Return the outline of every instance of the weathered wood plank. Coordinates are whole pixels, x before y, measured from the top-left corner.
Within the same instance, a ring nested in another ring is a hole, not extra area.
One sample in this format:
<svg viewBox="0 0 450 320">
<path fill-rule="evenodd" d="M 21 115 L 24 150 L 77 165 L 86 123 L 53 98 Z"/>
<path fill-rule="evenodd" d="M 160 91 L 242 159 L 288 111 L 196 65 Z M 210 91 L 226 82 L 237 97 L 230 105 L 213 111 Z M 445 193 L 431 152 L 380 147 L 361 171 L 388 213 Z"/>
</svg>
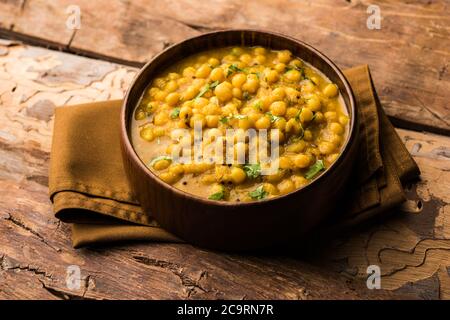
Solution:
<svg viewBox="0 0 450 320">
<path fill-rule="evenodd" d="M 60 105 L 122 97 L 136 70 L 131 68 L 44 49 L 0 43 L 6 53 L 0 56 L 0 190 L 2 197 L 0 204 L 0 298 L 74 299 L 155 298 L 203 299 L 228 298 L 246 299 L 393 298 L 399 295 L 415 298 L 447 298 L 449 285 L 443 271 L 450 266 L 450 258 L 446 253 L 450 236 L 449 184 L 448 183 L 450 139 L 446 137 L 403 130 L 398 131 L 417 160 L 423 172 L 422 181 L 416 188 L 423 199 L 423 212 L 414 215 L 403 214 L 371 229 L 361 231 L 335 243 L 318 257 L 300 259 L 284 255 L 258 256 L 226 254 L 199 249 L 188 245 L 180 245 L 148 243 L 75 250 L 71 247 L 70 228 L 53 217 L 48 195 L 48 178 L 47 173 L 53 122 L 53 108 Z M 382 285 L 388 291 L 368 290 L 365 286 L 365 268 L 372 263 L 379 263 L 383 274 Z M 79 265 L 83 281 L 79 290 L 69 290 L 66 286 L 66 270 L 69 265 Z"/>
<path fill-rule="evenodd" d="M 10 10 L 0 10 L 0 28 L 10 36 L 17 36 L 34 41 L 42 41 L 65 50 L 136 64 L 145 62 L 168 45 L 201 32 L 225 28 L 261 28 L 279 31 L 309 42 L 328 55 L 342 67 L 348 67 L 367 62 L 371 66 L 384 107 L 397 124 L 408 128 L 423 129 L 450 135 L 450 93 L 447 89 L 450 85 L 449 63 L 450 59 L 450 10 L 448 0 L 417 2 L 385 0 L 376 2 L 381 10 L 382 21 L 380 30 L 370 30 L 365 26 L 368 15 L 366 9 L 373 2 L 320 0 L 310 1 L 291 1 L 287 0 L 269 1 L 185 1 L 168 2 L 154 1 L 135 1 L 131 2 L 113 1 L 62 0 L 56 1 L 28 0 L 24 5 L 19 1 L 0 4 Z M 68 15 L 65 10 L 73 3 L 81 8 L 81 29 L 71 30 L 65 26 Z"/>
<path fill-rule="evenodd" d="M 331 247 L 325 257 L 334 256 L 333 260 L 341 263 L 336 265 L 342 274 L 362 278 L 366 276 L 366 270 L 369 265 L 377 265 L 381 268 L 382 280 L 382 288 L 403 292 L 415 292 L 423 298 L 450 299 L 450 278 L 448 272 L 450 265 L 450 183 L 450 138 L 427 133 L 419 133 L 406 130 L 397 130 L 422 171 L 421 180 L 414 188 L 409 190 L 408 194 L 410 198 L 420 202 L 417 212 L 401 213 L 386 221 L 357 234 L 352 235 Z M 329 259 L 324 264 L 329 266 Z"/>
</svg>

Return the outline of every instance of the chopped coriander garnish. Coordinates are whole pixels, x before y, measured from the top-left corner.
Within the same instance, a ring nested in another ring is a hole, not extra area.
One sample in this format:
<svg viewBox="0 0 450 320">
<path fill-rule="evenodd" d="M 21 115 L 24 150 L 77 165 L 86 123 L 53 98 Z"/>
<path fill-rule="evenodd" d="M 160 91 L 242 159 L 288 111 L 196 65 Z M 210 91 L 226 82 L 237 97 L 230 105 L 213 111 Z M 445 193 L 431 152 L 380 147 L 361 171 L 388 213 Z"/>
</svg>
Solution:
<svg viewBox="0 0 450 320">
<path fill-rule="evenodd" d="M 253 105 L 255 109 L 259 110 L 257 111 L 262 111 L 262 103 L 263 102 L 259 101 L 257 102 Z"/>
<path fill-rule="evenodd" d="M 237 72 L 244 72 L 246 71 L 240 68 L 235 64 L 233 64 L 228 67 L 226 78 L 227 77 L 228 77 L 234 73 Z"/>
<path fill-rule="evenodd" d="M 262 185 L 261 185 L 253 191 L 249 192 L 249 196 L 253 199 L 256 200 L 260 200 L 265 198 L 268 194 L 264 189 Z"/>
<path fill-rule="evenodd" d="M 206 84 L 206 85 L 202 87 L 202 88 L 198 94 L 195 98 L 197 98 L 202 97 L 208 90 L 209 92 L 210 87 L 209 84 Z"/>
<path fill-rule="evenodd" d="M 258 79 L 260 79 L 260 73 L 258 72 L 253 72 L 250 74 L 255 74 Z"/>
<path fill-rule="evenodd" d="M 215 81 L 213 82 L 204 86 L 203 87 L 199 93 L 196 97 L 197 98 L 201 97 L 207 92 L 210 90 L 214 89 L 219 83 L 219 81 Z"/>
<path fill-rule="evenodd" d="M 238 115 L 234 115 L 233 117 L 240 120 L 241 119 L 246 119 L 249 117 L 247 115 L 243 115 L 237 114 Z"/>
<path fill-rule="evenodd" d="M 149 165 L 152 166 L 157 162 L 163 160 L 173 161 L 171 160 L 173 159 L 169 156 L 166 156 L 165 155 L 156 157 L 154 159 L 153 158 Z"/>
<path fill-rule="evenodd" d="M 222 191 L 215 193 L 209 196 L 208 199 L 213 200 L 222 200 L 224 197 L 224 192 Z"/>
<path fill-rule="evenodd" d="M 260 164 L 247 164 L 245 165 L 244 165 L 243 169 L 246 174 L 248 178 L 254 179 L 261 175 L 261 168 Z"/>
<path fill-rule="evenodd" d="M 222 117 L 219 121 L 224 124 L 228 123 L 229 119 L 229 117 Z"/>
<path fill-rule="evenodd" d="M 209 86 L 211 90 L 215 88 L 219 83 L 219 81 L 217 80 L 213 82 L 209 85 Z"/>
<path fill-rule="evenodd" d="M 178 107 L 176 108 L 174 108 L 170 115 L 171 118 L 174 119 L 178 118 L 180 113 L 180 108 Z"/>
<path fill-rule="evenodd" d="M 305 132 L 305 131 L 302 125 L 300 125 L 301 131 L 300 135 L 298 137 L 299 140 L 303 139 Z"/>
<path fill-rule="evenodd" d="M 296 121 L 300 121 L 300 115 L 303 108 L 300 108 L 300 109 L 297 113 L 294 118 Z"/>
<path fill-rule="evenodd" d="M 270 117 L 270 121 L 273 123 L 279 120 L 280 119 L 282 118 L 278 116 L 275 116 L 270 112 L 265 113 Z"/>
<path fill-rule="evenodd" d="M 225 191 L 223 186 L 222 185 L 221 191 L 215 193 L 210 195 L 208 198 L 208 199 L 213 200 L 220 200 L 224 199 L 225 195 Z"/>
<path fill-rule="evenodd" d="M 306 172 L 305 176 L 307 179 L 311 179 L 316 176 L 319 172 L 325 169 L 325 167 L 323 161 L 324 160 L 317 160 L 315 164 L 311 166 L 307 172 Z"/>
<path fill-rule="evenodd" d="M 290 65 L 286 67 L 286 69 L 285 73 L 286 73 L 292 70 L 296 70 L 300 72 L 303 79 L 310 79 L 306 76 L 305 71 L 306 70 L 302 67 L 294 66 Z"/>
<path fill-rule="evenodd" d="M 251 97 L 249 93 L 250 92 L 244 91 L 243 93 L 243 97 L 245 100 L 249 100 Z"/>
</svg>

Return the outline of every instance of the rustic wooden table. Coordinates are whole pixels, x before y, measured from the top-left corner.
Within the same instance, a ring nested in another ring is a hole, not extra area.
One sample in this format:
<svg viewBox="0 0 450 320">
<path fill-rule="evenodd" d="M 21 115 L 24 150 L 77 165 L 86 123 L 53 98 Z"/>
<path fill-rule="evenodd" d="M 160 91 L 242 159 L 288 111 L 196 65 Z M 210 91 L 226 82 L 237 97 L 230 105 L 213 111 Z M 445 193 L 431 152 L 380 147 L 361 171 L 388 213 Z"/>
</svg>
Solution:
<svg viewBox="0 0 450 320">
<path fill-rule="evenodd" d="M 446 1 L 374 1 L 381 9 L 381 30 L 369 30 L 366 26 L 368 2 L 362 1 L 179 1 L 175 2 L 149 1 L 28 1 L 0 1 L 0 54 L 0 299 L 28 298 L 49 299 L 181 298 L 198 299 L 224 298 L 253 299 L 401 298 L 450 299 L 450 93 L 449 52 L 450 42 L 450 3 Z M 55 106 L 110 99 L 121 98 L 140 65 L 166 46 L 192 35 L 225 27 L 264 28 L 283 32 L 307 41 L 328 55 L 342 68 L 364 63 L 370 64 L 385 111 L 399 128 L 398 132 L 422 170 L 421 181 L 407 192 L 411 200 L 420 203 L 415 213 L 398 211 L 391 218 L 337 239 L 319 253 L 305 257 L 273 253 L 269 256 L 227 254 L 200 249 L 186 244 L 140 243 L 116 246 L 75 250 L 71 247 L 70 227 L 54 218 L 48 196 L 48 165 Z M 369 290 L 366 286 L 366 270 L 369 265 L 380 265 L 382 290 Z M 83 283 L 79 290 L 71 290 L 65 285 L 68 265 L 79 265 Z M 81 29 L 67 29 L 68 7 L 74 4 L 81 8 Z M 66 52 L 45 49 L 41 46 Z"/>
</svg>

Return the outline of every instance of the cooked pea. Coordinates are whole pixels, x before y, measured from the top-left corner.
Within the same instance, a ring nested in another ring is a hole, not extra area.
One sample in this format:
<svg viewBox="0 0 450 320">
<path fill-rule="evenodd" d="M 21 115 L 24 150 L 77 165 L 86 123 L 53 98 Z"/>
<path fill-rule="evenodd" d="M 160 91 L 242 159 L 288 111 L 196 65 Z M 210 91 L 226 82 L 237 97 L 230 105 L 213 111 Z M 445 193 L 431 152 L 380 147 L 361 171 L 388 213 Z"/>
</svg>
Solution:
<svg viewBox="0 0 450 320">
<path fill-rule="evenodd" d="M 242 118 L 238 120 L 238 126 L 241 130 L 242 129 L 246 130 L 253 126 L 252 125 L 251 121 L 248 118 L 247 116 L 246 118 Z"/>
<path fill-rule="evenodd" d="M 308 129 L 304 131 L 304 134 L 303 139 L 306 141 L 310 141 L 314 138 L 313 137 L 311 130 Z"/>
<path fill-rule="evenodd" d="M 319 144 L 319 149 L 322 154 L 328 155 L 332 153 L 335 149 L 335 145 L 333 143 L 325 141 L 324 141 Z"/>
<path fill-rule="evenodd" d="M 298 59 L 294 59 L 290 62 L 290 66 L 291 65 L 297 68 L 301 68 L 303 65 L 302 61 Z"/>
<path fill-rule="evenodd" d="M 274 185 L 270 183 L 264 183 L 263 185 L 263 189 L 267 192 L 272 195 L 277 195 L 279 194 L 279 190 Z"/>
<path fill-rule="evenodd" d="M 275 183 L 281 180 L 285 176 L 287 171 L 285 170 L 278 170 L 278 172 L 274 174 L 268 175 L 264 177 L 265 180 L 272 183 Z"/>
<path fill-rule="evenodd" d="M 343 128 L 340 124 L 336 122 L 332 122 L 329 126 L 329 127 L 331 131 L 332 132 L 336 134 L 340 135 L 344 133 L 344 129 Z"/>
<path fill-rule="evenodd" d="M 170 160 L 163 159 L 158 161 L 153 164 L 153 168 L 155 168 L 157 170 L 162 170 L 166 169 L 170 166 L 171 162 Z"/>
<path fill-rule="evenodd" d="M 202 108 L 208 104 L 209 102 L 209 100 L 203 97 L 197 97 L 193 102 L 193 107 L 198 109 Z"/>
<path fill-rule="evenodd" d="M 241 55 L 239 59 L 240 59 L 241 62 L 243 62 L 248 65 L 249 64 L 251 63 L 252 59 L 251 55 L 247 54 L 242 54 L 244 55 Z"/>
<path fill-rule="evenodd" d="M 318 99 L 317 95 L 315 95 L 313 96 L 307 100 L 307 105 L 310 110 L 315 111 L 319 111 L 321 107 L 321 103 L 319 97 Z"/>
<path fill-rule="evenodd" d="M 180 175 L 176 175 L 170 172 L 164 172 L 159 175 L 159 176 L 163 181 L 169 184 L 173 184 L 178 181 L 181 177 Z"/>
<path fill-rule="evenodd" d="M 186 120 L 193 114 L 192 109 L 192 108 L 188 106 L 184 106 L 180 108 L 179 118 L 185 120 Z"/>
<path fill-rule="evenodd" d="M 286 112 L 286 103 L 283 101 L 276 101 L 272 103 L 270 107 L 270 112 L 271 110 L 272 115 L 277 116 L 283 116 Z"/>
<path fill-rule="evenodd" d="M 216 128 L 218 125 L 220 118 L 218 115 L 208 115 L 205 117 L 206 121 L 206 125 L 210 128 Z"/>
<path fill-rule="evenodd" d="M 343 126 L 345 127 L 347 124 L 349 120 L 347 116 L 343 115 L 342 115 L 340 116 L 339 117 L 339 123 Z"/>
<path fill-rule="evenodd" d="M 271 70 L 271 72 L 270 70 L 266 76 L 266 81 L 270 83 L 273 83 L 279 80 L 279 73 L 275 70 Z"/>
<path fill-rule="evenodd" d="M 244 73 L 236 73 L 232 78 L 232 85 L 237 88 L 241 88 L 244 83 L 246 82 L 247 78 Z"/>
<path fill-rule="evenodd" d="M 279 88 L 275 88 L 272 92 L 271 95 L 274 100 L 274 101 L 278 101 L 283 100 L 286 94 L 284 88 L 280 87 L 277 87 Z"/>
<path fill-rule="evenodd" d="M 301 125 L 296 119 L 292 118 L 293 119 L 289 119 L 286 124 L 286 132 L 289 133 L 293 134 L 297 134 L 302 130 L 302 126 Z"/>
<path fill-rule="evenodd" d="M 242 90 L 238 88 L 233 88 L 232 90 L 232 94 L 234 98 L 241 99 L 242 99 L 243 93 L 242 95 Z"/>
<path fill-rule="evenodd" d="M 276 120 L 273 124 L 273 128 L 278 129 L 283 133 L 285 131 L 286 127 L 286 123 L 287 123 L 285 119 L 281 117 L 280 119 Z"/>
<path fill-rule="evenodd" d="M 291 152 L 298 153 L 304 151 L 306 147 L 306 143 L 302 140 L 301 140 L 299 141 L 298 141 L 289 145 L 286 147 L 286 151 Z"/>
<path fill-rule="evenodd" d="M 336 96 L 338 93 L 338 89 L 336 85 L 334 84 L 328 84 L 323 90 L 323 92 L 326 96 L 331 98 L 332 97 Z"/>
<path fill-rule="evenodd" d="M 188 67 L 184 69 L 182 73 L 184 77 L 190 77 L 190 78 L 194 77 L 196 71 L 195 68 L 191 67 Z"/>
<path fill-rule="evenodd" d="M 289 157 L 285 156 L 280 156 L 279 159 L 279 167 L 282 169 L 289 169 L 291 168 L 293 164 L 291 159 Z"/>
<path fill-rule="evenodd" d="M 337 121 L 338 119 L 337 113 L 334 111 L 326 111 L 324 115 L 328 122 Z"/>
<path fill-rule="evenodd" d="M 216 182 L 216 178 L 214 174 L 206 174 L 202 176 L 201 181 L 203 184 L 210 185 Z"/>
<path fill-rule="evenodd" d="M 178 89 L 179 86 L 178 85 L 177 81 L 173 80 L 170 81 L 165 85 L 164 90 L 168 92 L 173 92 Z"/>
<path fill-rule="evenodd" d="M 301 75 L 299 71 L 295 70 L 289 70 L 289 71 L 285 73 L 285 77 L 290 81 L 295 82 L 300 80 L 301 79 Z"/>
<path fill-rule="evenodd" d="M 216 81 L 223 81 L 225 77 L 224 74 L 224 73 L 222 68 L 218 67 L 219 68 L 215 68 L 211 71 L 210 76 L 211 80 Z"/>
<path fill-rule="evenodd" d="M 232 87 L 230 83 L 228 82 L 222 82 L 222 83 L 215 87 L 214 92 L 217 97 L 220 101 L 225 102 L 231 99 L 232 97 Z"/>
<path fill-rule="evenodd" d="M 173 106 L 177 104 L 179 102 L 180 98 L 180 94 L 176 92 L 171 92 L 173 93 L 168 94 L 165 99 L 165 102 L 171 106 Z"/>
<path fill-rule="evenodd" d="M 269 117 L 265 116 L 261 116 L 255 123 L 255 128 L 259 129 L 259 130 L 263 129 L 267 129 L 270 128 L 271 124 Z"/>
<path fill-rule="evenodd" d="M 136 109 L 135 115 L 135 119 L 138 120 L 142 120 L 146 118 L 146 114 L 142 109 L 138 109 L 137 111 Z"/>
<path fill-rule="evenodd" d="M 157 92 L 154 97 L 156 99 L 154 100 L 160 101 L 164 101 L 166 97 L 168 94 L 168 92 L 161 90 Z"/>
<path fill-rule="evenodd" d="M 310 109 L 305 107 L 305 108 L 302 109 L 300 115 L 300 120 L 303 122 L 307 122 L 311 121 L 313 117 L 313 113 Z"/>
<path fill-rule="evenodd" d="M 182 94 L 181 98 L 186 101 L 187 100 L 193 99 L 199 92 L 199 88 L 195 86 L 189 86 L 186 90 L 182 92 Z"/>
<path fill-rule="evenodd" d="M 154 123 L 156 126 L 160 126 L 164 125 L 169 121 L 169 117 L 166 112 L 160 112 L 156 114 L 155 113 L 154 119 Z"/>
<path fill-rule="evenodd" d="M 241 168 L 237 167 L 233 167 L 231 170 L 230 176 L 231 180 L 234 184 L 240 184 L 244 182 L 246 178 L 246 173 Z"/>
<path fill-rule="evenodd" d="M 285 71 L 286 65 L 283 63 L 280 63 L 276 64 L 274 68 L 277 72 L 281 73 Z"/>
<path fill-rule="evenodd" d="M 247 79 L 247 80 L 242 86 L 242 90 L 245 91 L 252 93 L 255 93 L 257 89 L 258 89 L 260 84 L 259 85 L 259 81 L 260 80 L 252 78 L 254 79 Z"/>
<path fill-rule="evenodd" d="M 299 109 L 298 109 L 294 107 L 291 107 L 287 108 L 285 116 L 288 120 L 289 119 L 297 117 L 299 113 Z"/>
<path fill-rule="evenodd" d="M 305 168 L 309 166 L 310 164 L 310 157 L 304 154 L 299 154 L 293 157 L 293 163 L 296 168 Z"/>
<path fill-rule="evenodd" d="M 304 81 L 303 85 L 302 83 L 301 91 L 306 93 L 310 93 L 314 91 L 315 89 L 315 85 L 311 82 L 313 81 Z"/>
<path fill-rule="evenodd" d="M 296 175 L 292 175 L 291 179 L 293 182 L 295 186 L 295 188 L 299 188 L 307 184 L 308 182 L 308 180 L 302 176 Z"/>
<path fill-rule="evenodd" d="M 207 78 L 211 72 L 211 67 L 208 65 L 203 65 L 196 71 L 195 76 L 198 78 Z"/>
<path fill-rule="evenodd" d="M 190 122 L 189 123 L 191 128 L 194 128 L 195 124 L 198 123 L 200 124 L 202 128 L 205 127 L 206 123 L 206 120 L 204 115 L 200 114 L 195 114 L 190 118 Z"/>
<path fill-rule="evenodd" d="M 266 49 L 262 47 L 258 47 L 254 48 L 254 54 L 257 55 L 262 55 L 266 54 Z"/>
<path fill-rule="evenodd" d="M 155 140 L 154 139 L 155 137 L 153 133 L 153 129 L 149 127 L 145 127 L 140 131 L 140 135 L 144 140 L 149 141 Z"/>
<path fill-rule="evenodd" d="M 266 60 L 266 56 L 262 55 L 257 55 L 255 58 L 256 63 L 261 64 L 263 64 Z"/>
<path fill-rule="evenodd" d="M 279 52 L 278 53 L 278 60 L 282 63 L 286 63 L 290 61 L 291 59 L 291 55 L 292 55 L 290 51 L 288 50 L 284 50 Z"/>
<path fill-rule="evenodd" d="M 280 182 L 277 186 L 278 191 L 279 189 L 280 194 L 286 194 L 291 192 L 295 190 L 295 186 L 291 179 L 284 179 L 284 180 Z"/>
<path fill-rule="evenodd" d="M 208 59 L 208 64 L 213 67 L 215 67 L 219 65 L 220 63 L 220 62 L 217 58 L 211 57 L 213 58 Z"/>
<path fill-rule="evenodd" d="M 220 108 L 217 104 L 211 103 L 210 103 L 203 107 L 203 113 L 207 115 L 221 114 L 221 110 Z"/>
</svg>

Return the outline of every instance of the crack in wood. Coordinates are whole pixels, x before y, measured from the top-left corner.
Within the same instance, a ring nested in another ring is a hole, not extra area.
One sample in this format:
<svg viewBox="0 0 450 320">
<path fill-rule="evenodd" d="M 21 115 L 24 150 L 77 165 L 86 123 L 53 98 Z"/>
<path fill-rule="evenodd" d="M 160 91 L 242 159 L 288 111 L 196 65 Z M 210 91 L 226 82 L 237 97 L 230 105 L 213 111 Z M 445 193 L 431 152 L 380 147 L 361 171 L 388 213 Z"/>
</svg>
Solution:
<svg viewBox="0 0 450 320">
<path fill-rule="evenodd" d="M 27 231 L 35 236 L 43 243 L 49 247 L 57 252 L 59 252 L 62 250 L 59 248 L 57 248 L 52 245 L 45 240 L 45 238 L 36 231 L 26 225 L 21 221 L 13 216 L 12 214 L 7 212 L 7 217 L 3 220 L 9 221 L 20 228 Z"/>
<path fill-rule="evenodd" d="M 53 287 L 48 286 L 44 281 L 39 280 L 42 286 L 42 288 L 55 297 L 61 300 L 96 300 L 96 299 L 85 297 L 85 293 L 84 291 L 82 295 L 79 295 L 72 293 Z M 105 300 L 107 299 L 103 299 L 101 300 Z"/>
<path fill-rule="evenodd" d="M 181 280 L 181 284 L 187 289 L 187 298 L 190 298 L 192 294 L 194 294 L 196 289 L 206 293 L 210 292 L 198 283 L 207 275 L 207 271 L 202 271 L 198 279 L 194 280 L 183 272 L 184 268 L 180 265 L 176 263 L 155 259 L 143 256 L 133 256 L 133 259 L 138 262 L 148 266 L 152 266 L 168 270 L 175 275 Z"/>
<path fill-rule="evenodd" d="M 12 271 L 17 270 L 30 272 L 35 275 L 40 276 L 42 276 L 51 280 L 53 280 L 53 275 L 44 270 L 42 270 L 38 267 L 30 265 L 21 265 L 18 263 L 16 263 L 3 254 L 0 258 L 0 269 L 6 271 Z"/>
</svg>

